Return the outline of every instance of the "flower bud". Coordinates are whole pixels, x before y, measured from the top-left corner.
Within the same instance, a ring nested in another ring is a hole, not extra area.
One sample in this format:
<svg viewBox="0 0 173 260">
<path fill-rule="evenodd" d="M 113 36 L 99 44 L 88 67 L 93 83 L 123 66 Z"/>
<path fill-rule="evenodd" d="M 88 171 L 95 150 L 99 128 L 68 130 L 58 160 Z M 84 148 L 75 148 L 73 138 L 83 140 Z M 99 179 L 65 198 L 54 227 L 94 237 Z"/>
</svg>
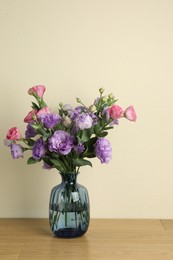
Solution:
<svg viewBox="0 0 173 260">
<path fill-rule="evenodd" d="M 104 90 L 105 89 L 101 88 L 99 90 L 100 94 L 103 94 Z"/>
<path fill-rule="evenodd" d="M 93 113 L 96 112 L 96 106 L 95 105 L 91 105 L 89 108 L 89 111 Z"/>
<path fill-rule="evenodd" d="M 103 96 L 102 99 L 103 102 L 106 102 L 107 100 L 107 96 Z"/>
<path fill-rule="evenodd" d="M 72 122 L 71 118 L 67 116 L 66 115 L 63 119 L 63 125 L 66 127 L 68 127 Z"/>
<path fill-rule="evenodd" d="M 44 93 L 46 89 L 47 88 L 43 85 L 38 85 L 36 86 L 35 86 L 29 89 L 28 92 L 29 95 L 36 95 L 37 97 L 41 97 L 42 98 Z"/>
<path fill-rule="evenodd" d="M 76 101 L 79 103 L 81 103 L 81 99 L 80 98 L 76 98 Z"/>
<path fill-rule="evenodd" d="M 114 99 L 115 98 L 113 94 L 111 92 L 108 96 L 110 99 Z"/>
<path fill-rule="evenodd" d="M 7 141 L 8 140 L 12 140 L 16 141 L 21 139 L 21 134 L 18 128 L 17 127 L 13 127 L 11 128 L 10 128 L 6 136 Z"/>
<path fill-rule="evenodd" d="M 61 101 L 59 104 L 60 108 L 64 107 L 63 106 L 63 103 Z"/>
<path fill-rule="evenodd" d="M 137 116 L 135 110 L 133 106 L 129 106 L 128 109 L 127 107 L 124 113 L 125 116 L 128 120 L 133 121 L 135 122 L 137 118 Z"/>
</svg>

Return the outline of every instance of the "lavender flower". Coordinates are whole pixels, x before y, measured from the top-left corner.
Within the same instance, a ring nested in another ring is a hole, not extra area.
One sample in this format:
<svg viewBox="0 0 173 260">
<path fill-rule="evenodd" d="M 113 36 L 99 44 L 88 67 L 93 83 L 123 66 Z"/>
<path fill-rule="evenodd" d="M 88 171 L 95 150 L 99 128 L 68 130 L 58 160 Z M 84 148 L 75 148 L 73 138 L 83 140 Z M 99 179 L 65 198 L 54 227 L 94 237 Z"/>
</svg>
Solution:
<svg viewBox="0 0 173 260">
<path fill-rule="evenodd" d="M 63 110 L 68 111 L 68 110 L 72 110 L 72 106 L 70 104 L 67 104 L 63 105 Z"/>
<path fill-rule="evenodd" d="M 106 122 L 108 122 L 110 120 L 109 107 L 104 107 L 102 111 L 102 116 L 105 116 L 106 118 Z"/>
<path fill-rule="evenodd" d="M 52 128 L 54 127 L 61 122 L 61 117 L 59 115 L 55 114 L 43 114 L 39 116 L 39 118 L 43 124 L 44 126 L 44 127 L 48 128 Z"/>
<path fill-rule="evenodd" d="M 119 120 L 117 119 L 115 119 L 109 123 L 109 126 L 118 125 L 119 124 Z"/>
<path fill-rule="evenodd" d="M 54 167 L 44 162 L 42 168 L 43 169 L 49 170 L 53 168 Z"/>
<path fill-rule="evenodd" d="M 81 130 L 87 129 L 91 128 L 93 121 L 93 120 L 89 114 L 85 113 L 82 113 L 78 115 L 75 120 L 76 127 Z"/>
<path fill-rule="evenodd" d="M 75 149 L 76 153 L 80 154 L 83 153 L 84 149 L 85 150 L 84 144 L 82 143 L 80 143 L 75 146 L 74 147 L 74 151 Z"/>
<path fill-rule="evenodd" d="M 23 151 L 22 146 L 18 144 L 12 143 L 10 147 L 11 149 L 11 154 L 13 159 L 17 159 L 18 158 L 23 157 Z"/>
<path fill-rule="evenodd" d="M 34 137 L 37 135 L 37 130 L 32 127 L 32 123 L 29 123 L 27 126 L 27 130 L 25 132 L 25 138 L 29 138 Z"/>
<path fill-rule="evenodd" d="M 53 135 L 48 139 L 48 147 L 51 152 L 55 152 L 64 155 L 66 155 L 71 152 L 71 150 L 74 146 L 74 140 L 73 136 L 72 136 L 68 133 L 62 130 L 57 130 L 59 131 L 55 131 Z"/>
<path fill-rule="evenodd" d="M 65 127 L 69 127 L 71 125 L 72 121 L 70 117 L 66 116 L 65 116 L 62 121 L 62 123 Z"/>
<path fill-rule="evenodd" d="M 3 142 L 5 146 L 10 147 L 13 142 L 13 140 L 11 140 L 5 139 Z"/>
<path fill-rule="evenodd" d="M 94 146 L 95 150 L 96 156 L 100 159 L 101 163 L 107 163 L 109 162 L 111 158 L 112 150 L 110 143 L 107 139 L 101 137 L 96 141 L 95 148 Z"/>
<path fill-rule="evenodd" d="M 67 112 L 66 113 L 66 115 L 70 116 L 70 118 L 72 118 L 74 114 L 74 110 L 71 105 L 67 104 L 66 103 L 63 107 L 63 111 Z"/>
<path fill-rule="evenodd" d="M 93 121 L 92 124 L 95 125 L 98 123 L 98 118 L 94 113 L 90 113 L 90 117 L 91 117 Z"/>
<path fill-rule="evenodd" d="M 81 106 L 79 106 L 73 109 L 71 108 L 70 110 L 70 107 L 67 111 L 68 116 L 71 116 L 69 117 L 73 120 L 75 120 L 78 115 L 82 113 L 87 111 L 85 107 Z"/>
<path fill-rule="evenodd" d="M 33 146 L 32 155 L 32 156 L 35 160 L 39 160 L 45 156 L 46 152 L 46 143 L 42 140 L 44 139 L 41 138 L 37 139 Z"/>
</svg>

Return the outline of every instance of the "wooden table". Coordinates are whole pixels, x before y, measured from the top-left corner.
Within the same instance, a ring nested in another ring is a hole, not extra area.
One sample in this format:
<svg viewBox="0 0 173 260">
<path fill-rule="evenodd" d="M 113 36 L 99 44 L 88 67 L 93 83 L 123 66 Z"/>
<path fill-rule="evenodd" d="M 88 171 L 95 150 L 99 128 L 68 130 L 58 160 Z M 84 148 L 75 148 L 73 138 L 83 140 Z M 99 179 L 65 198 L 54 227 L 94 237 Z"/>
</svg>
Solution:
<svg viewBox="0 0 173 260">
<path fill-rule="evenodd" d="M 54 259 L 67 260 L 91 260 L 114 260 L 161 260 L 159 259 L 169 260 L 173 260 L 173 220 L 147 220 L 95 219 L 91 219 L 89 230 L 83 237 L 72 239 L 61 239 L 53 236 L 49 228 L 48 219 L 0 219 L 0 260 L 23 260 L 27 259 L 44 260 Z"/>
</svg>

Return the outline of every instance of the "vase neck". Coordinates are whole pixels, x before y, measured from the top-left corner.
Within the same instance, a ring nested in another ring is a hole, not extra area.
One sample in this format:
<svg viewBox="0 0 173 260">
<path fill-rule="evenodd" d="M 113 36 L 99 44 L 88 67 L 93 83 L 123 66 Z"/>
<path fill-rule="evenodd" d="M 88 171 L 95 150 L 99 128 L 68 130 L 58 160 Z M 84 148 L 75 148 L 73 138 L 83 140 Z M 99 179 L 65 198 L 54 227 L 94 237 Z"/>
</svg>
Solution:
<svg viewBox="0 0 173 260">
<path fill-rule="evenodd" d="M 63 183 L 72 184 L 70 185 L 76 184 L 77 180 L 77 177 L 78 173 L 60 173 L 62 179 L 62 183 Z"/>
</svg>

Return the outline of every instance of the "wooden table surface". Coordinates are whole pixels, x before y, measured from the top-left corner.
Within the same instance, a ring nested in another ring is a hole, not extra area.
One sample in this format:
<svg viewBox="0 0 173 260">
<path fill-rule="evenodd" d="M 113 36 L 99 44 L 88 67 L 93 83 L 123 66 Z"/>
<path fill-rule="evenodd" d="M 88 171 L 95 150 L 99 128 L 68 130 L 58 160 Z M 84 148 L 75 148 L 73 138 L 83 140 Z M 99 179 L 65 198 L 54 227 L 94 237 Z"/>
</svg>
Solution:
<svg viewBox="0 0 173 260">
<path fill-rule="evenodd" d="M 53 236 L 50 230 L 48 220 L 46 219 L 0 219 L 0 260 L 23 260 L 27 259 L 42 260 L 56 259 L 65 260 L 91 260 L 128 260 L 173 260 L 173 220 L 155 220 L 103 219 L 91 219 L 89 230 L 87 232 L 83 237 L 71 239 L 67 239 L 57 238 Z"/>
</svg>

